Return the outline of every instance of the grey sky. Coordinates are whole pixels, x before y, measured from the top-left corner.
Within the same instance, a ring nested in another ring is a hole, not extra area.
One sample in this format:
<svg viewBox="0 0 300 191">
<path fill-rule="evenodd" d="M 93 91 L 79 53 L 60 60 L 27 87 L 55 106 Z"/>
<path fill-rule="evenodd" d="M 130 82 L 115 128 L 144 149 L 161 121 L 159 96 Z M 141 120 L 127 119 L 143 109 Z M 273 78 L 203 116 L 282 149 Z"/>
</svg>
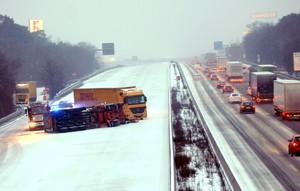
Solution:
<svg viewBox="0 0 300 191">
<path fill-rule="evenodd" d="M 29 19 L 43 19 L 46 34 L 51 37 L 53 41 L 60 41 L 68 42 L 75 44 L 82 41 L 91 43 L 101 49 L 101 44 L 111 42 L 115 43 L 116 58 L 130 58 L 135 55 L 141 58 L 163 58 L 199 56 L 201 54 L 209 51 L 213 51 L 213 41 L 223 41 L 223 44 L 228 44 L 239 41 L 242 41 L 243 33 L 246 29 L 246 25 L 256 21 L 250 18 L 250 13 L 277 11 L 278 18 L 263 20 L 276 22 L 281 18 L 291 13 L 300 13 L 300 0 L 150 0 L 43 0 L 0 0 L 0 14 L 9 16 L 14 19 L 17 24 L 28 26 Z"/>
</svg>

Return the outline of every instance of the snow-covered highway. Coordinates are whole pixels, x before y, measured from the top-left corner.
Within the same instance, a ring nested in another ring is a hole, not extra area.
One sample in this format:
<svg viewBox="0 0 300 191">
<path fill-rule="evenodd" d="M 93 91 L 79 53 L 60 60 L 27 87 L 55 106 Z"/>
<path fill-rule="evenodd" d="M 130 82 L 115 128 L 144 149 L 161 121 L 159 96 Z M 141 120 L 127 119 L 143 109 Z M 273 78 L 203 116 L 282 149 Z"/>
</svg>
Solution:
<svg viewBox="0 0 300 191">
<path fill-rule="evenodd" d="M 134 85 L 143 90 L 147 98 L 148 118 L 137 123 L 132 123 L 110 128 L 103 128 L 57 134 L 48 134 L 41 131 L 29 131 L 27 127 L 27 119 L 23 115 L 13 123 L 1 125 L 0 130 L 0 187 L 2 191 L 65 190 L 106 190 L 112 191 L 120 190 L 133 191 L 150 190 L 160 191 L 170 190 L 170 176 L 169 125 L 169 89 L 169 62 L 164 63 L 156 63 L 119 68 L 102 73 L 85 82 L 84 87 L 105 87 Z M 73 101 L 73 94 L 68 94 L 63 100 Z"/>
</svg>

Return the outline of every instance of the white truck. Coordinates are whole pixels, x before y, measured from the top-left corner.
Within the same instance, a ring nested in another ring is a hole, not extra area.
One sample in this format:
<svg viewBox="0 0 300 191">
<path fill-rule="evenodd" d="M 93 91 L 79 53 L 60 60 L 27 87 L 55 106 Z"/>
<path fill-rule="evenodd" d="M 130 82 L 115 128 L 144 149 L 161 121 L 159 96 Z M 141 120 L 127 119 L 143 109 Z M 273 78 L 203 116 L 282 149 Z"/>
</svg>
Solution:
<svg viewBox="0 0 300 191">
<path fill-rule="evenodd" d="M 243 82 L 243 64 L 241 62 L 235 61 L 230 61 L 226 63 L 226 73 L 227 81 L 230 82 Z"/>
<path fill-rule="evenodd" d="M 216 53 L 212 52 L 208 53 L 207 52 L 205 56 L 206 62 L 206 64 L 209 66 L 214 66 L 216 63 L 217 62 Z"/>
<path fill-rule="evenodd" d="M 280 116 L 284 119 L 300 119 L 300 101 L 299 97 L 300 93 L 300 81 L 296 80 L 275 80 L 274 83 L 274 107 L 275 115 Z"/>
<path fill-rule="evenodd" d="M 219 72 L 224 71 L 225 71 L 226 65 L 226 64 L 229 60 L 227 57 L 223 56 L 221 57 L 217 57 L 217 67 Z"/>
</svg>

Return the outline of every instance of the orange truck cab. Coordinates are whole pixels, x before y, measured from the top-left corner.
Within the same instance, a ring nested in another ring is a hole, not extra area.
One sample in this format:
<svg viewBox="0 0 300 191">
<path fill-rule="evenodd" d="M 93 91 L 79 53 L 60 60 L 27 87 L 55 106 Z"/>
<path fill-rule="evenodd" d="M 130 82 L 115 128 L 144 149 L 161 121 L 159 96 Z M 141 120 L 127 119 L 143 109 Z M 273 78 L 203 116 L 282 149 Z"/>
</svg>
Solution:
<svg viewBox="0 0 300 191">
<path fill-rule="evenodd" d="M 124 112 L 125 117 L 127 121 L 133 121 L 147 118 L 147 105 L 146 107 L 147 98 L 144 94 L 142 90 L 138 90 L 135 86 L 125 86 L 127 87 L 104 88 L 78 88 L 73 90 L 74 96 L 74 101 L 75 107 L 89 107 L 101 104 L 108 103 L 122 103 L 122 108 Z"/>
</svg>

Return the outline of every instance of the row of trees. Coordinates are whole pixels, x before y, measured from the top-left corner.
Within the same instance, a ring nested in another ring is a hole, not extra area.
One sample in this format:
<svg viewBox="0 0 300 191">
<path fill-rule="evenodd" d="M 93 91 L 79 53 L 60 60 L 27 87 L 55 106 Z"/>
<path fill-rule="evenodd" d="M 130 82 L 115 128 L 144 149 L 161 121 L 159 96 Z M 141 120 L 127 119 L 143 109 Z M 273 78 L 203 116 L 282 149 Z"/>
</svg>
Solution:
<svg viewBox="0 0 300 191">
<path fill-rule="evenodd" d="M 239 60 L 244 59 L 251 62 L 256 63 L 272 64 L 285 68 L 288 72 L 293 72 L 293 52 L 300 52 L 300 14 L 293 13 L 289 15 L 282 17 L 276 25 L 271 23 L 255 22 L 247 26 L 250 30 L 248 34 L 244 36 L 242 43 L 236 43 L 229 46 L 229 53 L 233 59 Z M 259 56 L 259 62 L 257 61 Z"/>
<path fill-rule="evenodd" d="M 40 31 L 32 33 L 29 32 L 27 27 L 16 24 L 12 18 L 0 15 L 0 100 L 0 118 L 12 112 L 14 108 L 13 95 L 15 88 L 16 81 L 37 81 L 38 86 L 45 86 L 49 87 L 50 99 L 67 84 L 71 80 L 82 77 L 93 72 L 100 67 L 99 63 L 95 56 L 97 47 L 87 43 L 79 43 L 75 45 L 63 42 L 52 42 L 50 38 L 46 36 L 45 31 Z"/>
</svg>

